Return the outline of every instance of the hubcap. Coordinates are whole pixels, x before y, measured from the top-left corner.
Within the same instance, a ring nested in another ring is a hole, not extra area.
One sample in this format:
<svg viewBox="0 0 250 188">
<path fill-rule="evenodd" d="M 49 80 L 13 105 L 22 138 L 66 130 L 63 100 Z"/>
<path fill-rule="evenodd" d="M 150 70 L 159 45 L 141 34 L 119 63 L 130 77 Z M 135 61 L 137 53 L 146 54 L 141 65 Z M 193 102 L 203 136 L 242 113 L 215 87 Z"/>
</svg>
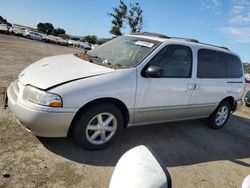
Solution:
<svg viewBox="0 0 250 188">
<path fill-rule="evenodd" d="M 228 107 L 226 106 L 222 106 L 218 112 L 217 112 L 215 120 L 216 125 L 219 126 L 223 125 L 223 122 L 224 124 L 228 116 Z"/>
<path fill-rule="evenodd" d="M 86 137 L 89 142 L 96 145 L 104 144 L 105 143 L 111 139 L 115 133 L 117 128 L 117 121 L 114 115 L 110 113 L 99 113 L 101 114 L 97 114 L 94 118 L 92 118 L 87 126 L 86 131 Z"/>
</svg>

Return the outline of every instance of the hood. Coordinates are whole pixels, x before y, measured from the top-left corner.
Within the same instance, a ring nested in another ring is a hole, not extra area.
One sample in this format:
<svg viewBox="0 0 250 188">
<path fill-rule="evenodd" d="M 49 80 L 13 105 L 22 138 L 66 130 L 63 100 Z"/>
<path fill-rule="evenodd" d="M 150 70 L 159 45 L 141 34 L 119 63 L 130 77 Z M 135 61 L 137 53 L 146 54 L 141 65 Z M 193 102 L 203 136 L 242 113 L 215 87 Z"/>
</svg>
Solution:
<svg viewBox="0 0 250 188">
<path fill-rule="evenodd" d="M 18 80 L 25 85 L 31 85 L 43 89 L 47 89 L 56 85 L 71 81 L 78 79 L 95 76 L 108 73 L 114 72 L 115 70 L 110 68 L 94 64 L 83 60 L 79 58 L 72 54 L 65 55 L 61 55 L 49 57 L 44 58 L 32 64 L 22 71 L 19 76 Z"/>
</svg>

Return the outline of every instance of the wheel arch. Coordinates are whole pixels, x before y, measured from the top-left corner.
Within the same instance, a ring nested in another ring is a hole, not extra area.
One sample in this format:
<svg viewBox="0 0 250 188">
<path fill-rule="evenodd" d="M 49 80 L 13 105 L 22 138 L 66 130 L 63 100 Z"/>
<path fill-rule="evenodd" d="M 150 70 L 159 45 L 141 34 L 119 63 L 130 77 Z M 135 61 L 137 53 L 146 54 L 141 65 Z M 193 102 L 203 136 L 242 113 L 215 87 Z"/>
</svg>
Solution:
<svg viewBox="0 0 250 188">
<path fill-rule="evenodd" d="M 111 103 L 117 107 L 121 112 L 123 116 L 123 120 L 124 122 L 123 127 L 126 128 L 128 124 L 130 118 L 129 116 L 129 112 L 127 106 L 121 100 L 114 98 L 108 97 L 104 97 L 106 98 L 99 98 L 91 101 L 82 106 L 77 112 L 74 117 L 72 121 L 68 130 L 68 134 L 66 135 L 70 136 L 72 132 L 73 128 L 73 126 L 75 119 L 77 119 L 76 117 L 80 115 L 83 111 L 85 111 L 92 106 L 97 104 L 106 102 Z"/>
<path fill-rule="evenodd" d="M 236 108 L 237 106 L 237 105 L 235 100 L 233 96 L 228 96 L 224 98 L 220 103 L 224 101 L 230 102 L 229 103 L 231 106 L 233 112 Z"/>
</svg>

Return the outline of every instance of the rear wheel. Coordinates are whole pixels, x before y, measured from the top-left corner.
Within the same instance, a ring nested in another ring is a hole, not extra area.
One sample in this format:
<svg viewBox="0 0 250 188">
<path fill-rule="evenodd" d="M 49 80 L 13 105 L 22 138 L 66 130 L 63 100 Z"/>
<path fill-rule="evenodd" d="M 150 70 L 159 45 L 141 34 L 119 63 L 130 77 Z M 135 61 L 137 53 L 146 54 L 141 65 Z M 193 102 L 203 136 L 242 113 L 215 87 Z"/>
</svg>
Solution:
<svg viewBox="0 0 250 188">
<path fill-rule="evenodd" d="M 108 146 L 115 138 L 121 132 L 123 125 L 123 118 L 122 114 L 118 108 L 114 105 L 110 103 L 101 103 L 97 104 L 86 111 L 79 112 L 76 117 L 73 124 L 73 137 L 76 142 L 83 147 L 87 149 L 102 149 Z"/>
<path fill-rule="evenodd" d="M 227 122 L 230 116 L 230 115 L 232 108 L 229 102 L 227 101 L 222 101 L 218 107 L 216 109 L 210 116 L 208 119 L 208 125 L 212 128 L 217 129 L 221 129 Z"/>
</svg>

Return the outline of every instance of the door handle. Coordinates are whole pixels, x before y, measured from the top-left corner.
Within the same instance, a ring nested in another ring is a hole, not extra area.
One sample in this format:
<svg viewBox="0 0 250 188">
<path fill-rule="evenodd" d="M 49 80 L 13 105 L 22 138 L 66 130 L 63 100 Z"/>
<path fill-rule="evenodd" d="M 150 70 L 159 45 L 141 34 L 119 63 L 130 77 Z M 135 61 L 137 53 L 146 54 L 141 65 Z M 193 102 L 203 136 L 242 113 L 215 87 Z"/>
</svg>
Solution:
<svg viewBox="0 0 250 188">
<path fill-rule="evenodd" d="M 188 91 L 198 90 L 200 87 L 200 85 L 196 83 L 191 83 L 187 85 L 187 91 L 190 90 Z"/>
<path fill-rule="evenodd" d="M 195 83 L 191 83 L 187 85 L 187 90 L 191 91 L 196 89 L 196 84 Z"/>
<path fill-rule="evenodd" d="M 200 88 L 200 84 L 196 83 L 195 90 L 198 90 Z"/>
</svg>

